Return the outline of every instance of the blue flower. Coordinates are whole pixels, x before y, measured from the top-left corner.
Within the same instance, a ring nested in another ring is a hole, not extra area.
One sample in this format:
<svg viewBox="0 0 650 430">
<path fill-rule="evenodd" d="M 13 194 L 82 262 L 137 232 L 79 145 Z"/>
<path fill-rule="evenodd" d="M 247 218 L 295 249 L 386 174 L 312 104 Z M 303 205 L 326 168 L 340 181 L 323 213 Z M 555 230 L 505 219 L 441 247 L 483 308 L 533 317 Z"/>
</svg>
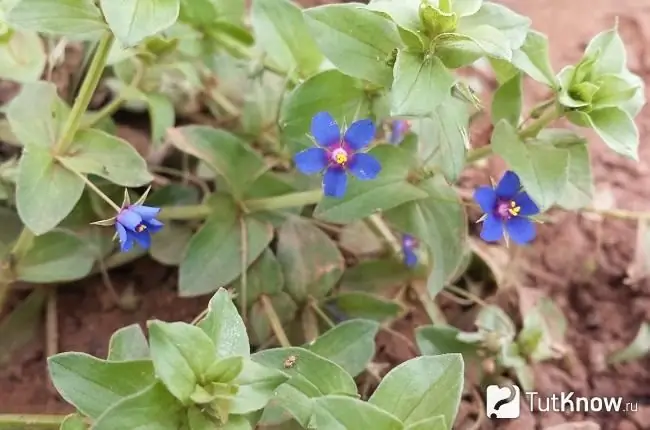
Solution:
<svg viewBox="0 0 650 430">
<path fill-rule="evenodd" d="M 494 242 L 500 240 L 504 235 L 504 231 L 516 244 L 525 244 L 533 240 L 536 234 L 534 223 L 528 217 L 538 214 L 540 210 L 526 192 L 522 191 L 519 177 L 513 171 L 507 171 L 501 179 L 495 189 L 485 186 L 475 189 L 474 198 L 486 215 L 482 216 L 483 225 L 480 235 L 482 239 L 488 242 Z"/>
<path fill-rule="evenodd" d="M 157 232 L 162 228 L 163 224 L 155 218 L 161 208 L 150 207 L 137 204 L 125 206 L 119 213 L 116 218 L 115 226 L 122 252 L 128 252 L 136 241 L 143 249 L 148 249 L 151 244 L 151 234 Z"/>
<path fill-rule="evenodd" d="M 405 234 L 402 237 L 402 244 L 403 260 L 405 265 L 411 268 L 417 266 L 418 259 L 415 250 L 418 246 L 418 240 L 411 235 Z"/>
<path fill-rule="evenodd" d="M 311 132 L 318 146 L 304 150 L 295 155 L 294 159 L 297 169 L 301 172 L 308 175 L 325 171 L 322 182 L 324 195 L 339 198 L 344 196 L 347 186 L 347 171 L 360 180 L 371 180 L 377 177 L 381 169 L 381 165 L 377 159 L 370 155 L 359 151 L 368 146 L 375 137 L 375 126 L 371 120 L 365 119 L 354 122 L 347 130 L 342 138 L 339 127 L 331 115 L 326 112 L 321 112 L 312 117 Z"/>
<path fill-rule="evenodd" d="M 391 133 L 389 141 L 390 143 L 395 145 L 399 144 L 402 140 L 404 136 L 410 129 L 410 125 L 409 121 L 405 120 L 393 120 L 391 128 Z"/>
</svg>

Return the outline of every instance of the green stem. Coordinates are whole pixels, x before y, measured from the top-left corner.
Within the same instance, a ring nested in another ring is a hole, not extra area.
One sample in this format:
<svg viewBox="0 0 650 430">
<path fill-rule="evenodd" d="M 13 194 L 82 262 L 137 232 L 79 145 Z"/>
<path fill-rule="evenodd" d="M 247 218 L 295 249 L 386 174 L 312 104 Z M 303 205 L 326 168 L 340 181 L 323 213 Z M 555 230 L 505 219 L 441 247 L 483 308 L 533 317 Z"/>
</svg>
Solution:
<svg viewBox="0 0 650 430">
<path fill-rule="evenodd" d="M 76 133 L 80 126 L 84 115 L 89 105 L 93 95 L 100 80 L 113 42 L 113 33 L 107 32 L 100 40 L 93 58 L 68 118 L 64 125 L 59 139 L 54 146 L 54 153 L 59 154 L 64 154 L 72 142 Z"/>
<path fill-rule="evenodd" d="M 643 212 L 631 211 L 620 209 L 604 209 L 588 208 L 584 208 L 579 212 L 596 214 L 608 217 L 631 220 L 640 221 L 650 221 L 650 212 Z"/>
<path fill-rule="evenodd" d="M 201 219 L 205 218 L 211 214 L 212 209 L 209 205 L 201 204 L 196 205 L 176 206 L 171 206 L 163 207 L 157 217 L 159 220 L 188 220 Z"/>
<path fill-rule="evenodd" d="M 301 192 L 293 193 L 280 196 L 260 199 L 249 200 L 244 203 L 244 206 L 253 212 L 256 211 L 273 210 L 282 209 L 290 207 L 295 207 L 318 203 L 322 198 L 322 190 L 320 189 Z"/>
<path fill-rule="evenodd" d="M 552 109 L 547 109 L 542 115 L 535 119 L 526 127 L 519 131 L 519 137 L 523 139 L 529 138 L 536 137 L 538 133 L 552 122 L 562 116 L 563 113 L 559 107 L 551 104 Z"/>
<path fill-rule="evenodd" d="M 39 415 L 17 414 L 0 414 L 0 429 L 33 428 L 47 428 L 58 429 L 59 427 L 66 417 L 65 415 Z"/>
<path fill-rule="evenodd" d="M 109 197 L 103 192 L 94 184 L 83 174 L 74 170 L 68 169 L 73 173 L 78 176 L 81 180 L 85 182 L 85 184 L 101 198 L 113 208 L 117 212 L 119 212 L 123 209 L 118 205 Z"/>
<path fill-rule="evenodd" d="M 520 138 L 524 139 L 529 138 L 536 137 L 538 133 L 552 122 L 563 115 L 561 109 L 553 104 L 547 104 L 546 109 L 539 117 L 531 121 L 529 125 L 520 130 L 518 134 Z M 466 158 L 467 164 L 473 163 L 489 156 L 493 154 L 493 149 L 491 145 L 488 145 L 468 151 Z M 547 108 L 552 107 L 552 110 Z"/>
<path fill-rule="evenodd" d="M 136 64 L 136 71 L 132 80 L 127 89 L 122 89 L 115 98 L 100 110 L 93 114 L 83 122 L 83 128 L 91 128 L 105 118 L 113 115 L 122 105 L 127 99 L 127 94 L 134 89 L 137 89 L 144 74 L 144 66 L 138 61 Z"/>
<path fill-rule="evenodd" d="M 267 295 L 261 295 L 260 298 L 263 310 L 267 317 L 271 326 L 272 330 L 276 337 L 282 347 L 291 347 L 291 344 L 282 326 L 282 324 L 273 306 L 271 301 Z"/>
<path fill-rule="evenodd" d="M 390 248 L 392 253 L 399 258 L 402 252 L 402 248 L 399 241 L 392 232 L 388 226 L 384 221 L 379 214 L 374 214 L 363 220 L 366 224 L 374 233 L 383 238 L 386 243 Z"/>
</svg>

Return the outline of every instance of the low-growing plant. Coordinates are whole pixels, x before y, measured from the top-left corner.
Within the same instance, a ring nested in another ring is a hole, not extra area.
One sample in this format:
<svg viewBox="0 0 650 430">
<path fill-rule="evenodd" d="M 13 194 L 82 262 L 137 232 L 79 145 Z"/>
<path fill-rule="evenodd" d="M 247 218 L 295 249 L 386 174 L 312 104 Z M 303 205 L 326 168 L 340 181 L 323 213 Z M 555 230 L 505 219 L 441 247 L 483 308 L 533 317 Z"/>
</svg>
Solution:
<svg viewBox="0 0 650 430">
<path fill-rule="evenodd" d="M 642 80 L 627 69 L 625 49 L 616 26 L 593 37 L 580 61 L 556 72 L 550 64 L 547 37 L 531 28 L 530 20 L 497 3 L 480 0 L 376 0 L 303 9 L 288 0 L 253 0 L 249 15 L 243 0 L 14 0 L 1 2 L 0 77 L 22 83 L 21 91 L 3 107 L 2 140 L 16 148 L 0 166 L 0 310 L 14 282 L 49 284 L 78 280 L 131 262 L 147 254 L 164 265 L 178 266 L 178 291 L 181 298 L 217 293 L 193 323 L 148 321 L 148 336 L 136 324 L 116 331 L 105 359 L 71 351 L 49 357 L 48 368 L 55 388 L 78 412 L 67 417 L 0 415 L 0 424 L 103 429 L 315 429 L 440 430 L 452 427 L 463 390 L 464 368 L 479 370 L 478 385 L 513 376 L 526 390 L 534 387 L 529 363 L 562 356 L 566 322 L 558 308 L 546 297 L 522 311 L 522 329 L 503 311 L 471 293 L 468 268 L 480 269 L 498 284 L 505 282 L 488 249 L 470 237 L 470 217 L 481 222 L 479 235 L 484 241 L 523 245 L 533 241 L 544 212 L 555 207 L 637 219 L 637 213 L 591 207 L 594 195 L 587 141 L 577 128 L 590 128 L 614 151 L 635 160 L 640 137 L 633 120 L 645 102 Z M 404 296 L 413 291 L 435 324 L 417 329 L 416 341 L 423 356 L 407 361 L 384 375 L 373 363 L 375 335 L 405 312 Z M 457 70 L 487 60 L 499 84 L 489 108 L 493 127 L 489 145 L 476 147 L 469 140 L 472 119 L 483 113 L 479 96 Z M 445 324 L 433 299 L 442 290 L 481 305 L 474 333 Z M 469 197 L 455 185 L 465 168 L 491 155 L 503 158 L 509 170 L 493 184 L 482 184 Z M 138 150 L 120 136 L 112 115 L 120 109 L 148 113 L 150 145 Z M 79 45 L 84 61 L 64 89 L 52 82 L 53 73 Z M 523 90 L 526 76 L 547 88 L 546 100 L 524 113 Z M 112 96 L 102 107 L 90 109 L 102 77 Z M 358 390 L 354 378 L 364 372 L 378 383 L 372 394 Z M 549 128 L 563 118 L 578 127 Z M 398 294 L 386 292 L 400 284 Z"/>
</svg>

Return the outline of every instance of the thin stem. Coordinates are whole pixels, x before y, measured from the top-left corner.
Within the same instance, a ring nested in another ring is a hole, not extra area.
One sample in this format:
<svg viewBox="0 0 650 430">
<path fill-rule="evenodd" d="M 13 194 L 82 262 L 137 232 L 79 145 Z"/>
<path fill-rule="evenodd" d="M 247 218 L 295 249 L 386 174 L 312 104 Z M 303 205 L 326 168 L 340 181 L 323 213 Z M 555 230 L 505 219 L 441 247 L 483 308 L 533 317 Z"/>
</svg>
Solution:
<svg viewBox="0 0 650 430">
<path fill-rule="evenodd" d="M 268 319 L 271 326 L 272 330 L 279 342 L 282 347 L 292 347 L 285 332 L 283 328 L 279 318 L 273 306 L 271 301 L 268 296 L 262 295 L 260 299 L 264 312 Z"/>
<path fill-rule="evenodd" d="M 377 234 L 382 237 L 389 246 L 393 254 L 398 257 L 401 256 L 402 248 L 398 240 L 384 221 L 379 214 L 373 214 L 364 220 L 370 229 Z"/>
<path fill-rule="evenodd" d="M 27 428 L 25 427 L 34 428 L 39 428 L 48 429 L 46 428 L 58 429 L 61 424 L 65 419 L 66 415 L 40 415 L 18 414 L 0 414 L 0 429 L 4 429 Z"/>
<path fill-rule="evenodd" d="M 435 303 L 427 290 L 425 281 L 421 280 L 415 280 L 411 285 L 412 290 L 414 291 L 418 299 L 422 305 L 430 320 L 435 324 L 445 324 L 446 322 L 444 315 L 440 309 Z"/>
<path fill-rule="evenodd" d="M 328 327 L 332 328 L 336 326 L 336 325 L 323 310 L 319 307 L 317 302 L 314 298 L 310 296 L 308 299 L 308 304 L 311 308 L 325 323 Z"/>
<path fill-rule="evenodd" d="M 524 139 L 529 138 L 536 137 L 538 133 L 552 122 L 560 117 L 563 113 L 560 108 L 554 105 L 549 105 L 553 108 L 548 109 L 537 118 L 532 121 L 528 126 L 524 128 L 518 133 L 520 138 Z"/>
<path fill-rule="evenodd" d="M 247 322 L 247 295 L 248 281 L 247 274 L 248 264 L 247 260 L 248 250 L 248 233 L 246 223 L 243 217 L 240 217 L 239 219 L 242 245 L 241 250 L 241 279 L 240 283 L 241 287 L 240 310 L 241 316 L 245 325 Z"/>
<path fill-rule="evenodd" d="M 34 237 L 33 233 L 24 226 L 18 238 L 14 244 L 10 254 L 10 260 L 5 267 L 0 265 L 0 313 L 2 312 L 12 284 L 14 276 L 12 272 L 15 262 L 20 261 L 31 247 Z"/>
<path fill-rule="evenodd" d="M 163 207 L 157 217 L 159 220 L 185 220 L 204 219 L 212 213 L 212 209 L 209 205 L 201 204 L 196 205 L 174 206 Z"/>
<path fill-rule="evenodd" d="M 631 220 L 640 221 L 646 221 L 650 220 L 650 212 L 643 212 L 631 211 L 620 209 L 603 209 L 589 208 L 585 208 L 580 210 L 580 212 L 585 213 L 590 213 L 614 218 Z"/>
<path fill-rule="evenodd" d="M 250 200 L 246 201 L 244 204 L 251 212 L 267 210 L 267 211 L 307 205 L 318 203 L 322 198 L 322 191 L 318 189 L 307 191 L 288 194 L 276 197 Z"/>
<path fill-rule="evenodd" d="M 103 119 L 113 115 L 122 105 L 127 99 L 127 90 L 122 89 L 114 99 L 97 112 L 95 113 L 84 121 L 83 126 L 86 128 L 91 128 Z M 136 71 L 131 82 L 127 88 L 130 90 L 137 89 L 144 75 L 144 66 L 138 60 L 136 63 Z"/>
<path fill-rule="evenodd" d="M 103 35 L 98 44 L 96 51 L 80 89 L 78 97 L 75 101 L 68 118 L 64 125 L 59 139 L 56 143 L 53 149 L 55 154 L 64 154 L 72 142 L 76 133 L 80 126 L 84 115 L 88 107 L 100 80 L 113 42 L 113 37 L 112 33 L 108 32 Z"/>
<path fill-rule="evenodd" d="M 485 146 L 481 147 L 468 151 L 466 158 L 466 163 L 469 164 L 473 163 L 487 157 L 492 154 L 493 150 L 490 144 Z"/>
<path fill-rule="evenodd" d="M 81 173 L 70 169 L 71 173 L 72 172 L 85 182 L 85 184 L 101 198 L 113 208 L 117 212 L 119 212 L 123 209 L 118 205 L 109 197 L 103 192 L 84 175 Z"/>
</svg>

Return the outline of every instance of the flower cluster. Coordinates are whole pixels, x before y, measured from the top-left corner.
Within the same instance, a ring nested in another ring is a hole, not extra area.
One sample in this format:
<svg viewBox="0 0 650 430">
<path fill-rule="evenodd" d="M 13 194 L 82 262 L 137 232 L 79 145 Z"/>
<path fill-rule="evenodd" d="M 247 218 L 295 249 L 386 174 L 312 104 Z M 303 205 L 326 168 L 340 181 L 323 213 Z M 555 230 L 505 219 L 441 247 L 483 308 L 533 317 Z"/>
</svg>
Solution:
<svg viewBox="0 0 650 430">
<path fill-rule="evenodd" d="M 535 227 L 529 217 L 537 214 L 541 211 L 526 192 L 522 191 L 519 177 L 513 171 L 507 171 L 503 176 L 495 188 L 483 186 L 476 189 L 473 197 L 485 213 L 480 220 L 483 224 L 480 235 L 482 239 L 488 242 L 496 242 L 506 235 L 506 239 L 511 238 L 516 244 L 525 244 L 533 240 L 536 234 Z"/>
<path fill-rule="evenodd" d="M 295 155 L 294 160 L 298 170 L 307 175 L 324 172 L 322 184 L 324 196 L 342 198 L 345 194 L 347 186 L 347 172 L 361 180 L 371 180 L 377 177 L 381 170 L 381 165 L 377 159 L 371 155 L 360 151 L 367 147 L 373 141 L 375 134 L 375 127 L 372 121 L 368 119 L 363 119 L 355 122 L 347 129 L 342 137 L 338 124 L 328 112 L 320 112 L 313 117 L 311 125 L 311 133 L 318 146 L 304 150 Z"/>
</svg>

